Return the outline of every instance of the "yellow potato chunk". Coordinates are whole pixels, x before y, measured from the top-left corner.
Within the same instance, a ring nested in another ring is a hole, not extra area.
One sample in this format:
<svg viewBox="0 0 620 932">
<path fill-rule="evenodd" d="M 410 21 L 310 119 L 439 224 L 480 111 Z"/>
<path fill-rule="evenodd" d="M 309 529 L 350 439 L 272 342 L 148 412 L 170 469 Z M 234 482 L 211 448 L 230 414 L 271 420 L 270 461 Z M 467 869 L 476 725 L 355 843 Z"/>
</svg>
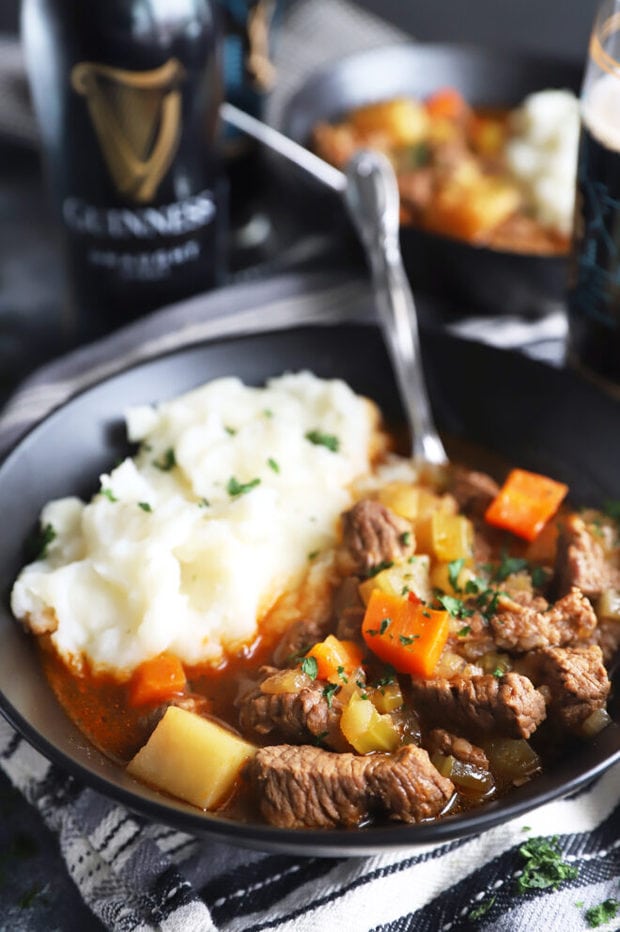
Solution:
<svg viewBox="0 0 620 932">
<path fill-rule="evenodd" d="M 380 502 L 398 515 L 411 521 L 415 520 L 418 516 L 419 510 L 420 489 L 410 484 L 402 482 L 391 482 L 380 489 L 378 496 Z"/>
<path fill-rule="evenodd" d="M 213 810 L 223 803 L 232 791 L 242 766 L 256 751 L 255 747 L 215 722 L 174 706 L 170 706 L 145 744 L 128 764 L 127 771 L 136 778 L 202 809 Z"/>
<path fill-rule="evenodd" d="M 404 562 L 393 565 L 361 583 L 359 587 L 360 596 L 367 605 L 373 589 L 378 589 L 390 595 L 403 596 L 411 591 L 424 601 L 429 601 L 431 594 L 429 580 L 430 557 L 424 553 L 410 557 Z"/>
<path fill-rule="evenodd" d="M 426 135 L 429 123 L 429 118 L 424 106 L 420 103 L 409 99 L 400 98 L 367 105 L 356 110 L 351 114 L 350 121 L 356 132 L 362 137 L 367 137 L 377 135 L 385 135 L 391 145 L 411 145 L 421 140 Z"/>
<path fill-rule="evenodd" d="M 449 230 L 455 236 L 470 240 L 481 239 L 518 209 L 521 199 L 518 189 L 511 184 L 492 176 L 482 176 L 471 183 L 449 182 L 438 191 L 435 200 L 425 217 L 425 223 L 429 228 L 442 232 Z"/>
<path fill-rule="evenodd" d="M 360 693 L 354 693 L 342 713 L 340 725 L 342 733 L 347 740 L 360 755 L 375 751 L 391 752 L 400 744 L 400 736 L 394 722 L 389 714 L 380 715 L 376 708 L 369 698 L 364 699 Z"/>
<path fill-rule="evenodd" d="M 431 540 L 431 549 L 438 560 L 447 562 L 463 558 L 467 560 L 472 557 L 473 537 L 473 528 L 470 520 L 461 515 L 450 515 L 440 512 L 436 512 L 432 515 L 430 528 Z"/>
</svg>

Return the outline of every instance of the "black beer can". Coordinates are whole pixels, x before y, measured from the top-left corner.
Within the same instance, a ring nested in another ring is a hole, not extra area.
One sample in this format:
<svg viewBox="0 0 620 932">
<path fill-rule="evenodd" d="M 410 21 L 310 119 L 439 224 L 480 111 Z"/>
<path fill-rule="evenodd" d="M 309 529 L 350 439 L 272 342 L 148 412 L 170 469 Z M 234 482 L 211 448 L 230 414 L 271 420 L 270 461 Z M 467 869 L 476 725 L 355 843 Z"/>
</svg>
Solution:
<svg viewBox="0 0 620 932">
<path fill-rule="evenodd" d="M 605 0 L 596 19 L 591 38 L 581 97 L 581 125 L 578 161 L 574 229 L 568 292 L 568 319 L 569 327 L 568 350 L 569 361 L 590 375 L 605 382 L 609 386 L 620 385 L 620 34 L 620 22 L 614 1 Z"/>
<path fill-rule="evenodd" d="M 219 110 L 222 94 L 219 27 L 215 5 L 209 0 L 88 0 L 23 0 L 22 33 L 31 88 L 42 137 L 51 191 L 64 231 L 70 292 L 83 335 L 109 330 L 168 303 L 210 288 L 220 282 L 224 268 L 226 187 L 219 162 Z"/>
</svg>

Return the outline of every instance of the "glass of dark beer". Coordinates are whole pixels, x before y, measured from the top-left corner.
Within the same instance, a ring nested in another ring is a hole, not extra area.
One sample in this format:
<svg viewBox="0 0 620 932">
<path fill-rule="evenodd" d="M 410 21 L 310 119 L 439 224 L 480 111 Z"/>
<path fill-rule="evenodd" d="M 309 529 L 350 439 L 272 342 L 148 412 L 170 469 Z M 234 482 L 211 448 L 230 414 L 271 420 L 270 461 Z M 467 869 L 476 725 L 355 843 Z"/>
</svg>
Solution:
<svg viewBox="0 0 620 932">
<path fill-rule="evenodd" d="M 581 93 L 581 128 L 578 163 L 574 232 L 568 295 L 569 340 L 568 346 L 569 361 L 587 373 L 603 380 L 608 387 L 616 387 L 620 392 L 620 0 L 603 0 L 594 23 Z"/>
</svg>

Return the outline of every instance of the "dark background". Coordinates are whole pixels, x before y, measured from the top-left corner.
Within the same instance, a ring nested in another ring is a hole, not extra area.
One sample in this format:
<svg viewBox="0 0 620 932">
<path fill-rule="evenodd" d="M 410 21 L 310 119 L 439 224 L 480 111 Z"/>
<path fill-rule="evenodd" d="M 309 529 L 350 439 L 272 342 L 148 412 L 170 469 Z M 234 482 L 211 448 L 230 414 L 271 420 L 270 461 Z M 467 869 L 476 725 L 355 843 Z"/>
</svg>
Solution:
<svg viewBox="0 0 620 932">
<path fill-rule="evenodd" d="M 457 40 L 467 42 L 522 48 L 545 53 L 553 52 L 559 57 L 582 58 L 585 54 L 591 24 L 596 6 L 595 0 L 501 0 L 360 0 L 359 5 L 396 24 L 421 40 Z M 17 27 L 19 0 L 0 0 L 0 31 L 15 31 Z M 313 0 L 296 0 L 307 3 Z"/>
</svg>

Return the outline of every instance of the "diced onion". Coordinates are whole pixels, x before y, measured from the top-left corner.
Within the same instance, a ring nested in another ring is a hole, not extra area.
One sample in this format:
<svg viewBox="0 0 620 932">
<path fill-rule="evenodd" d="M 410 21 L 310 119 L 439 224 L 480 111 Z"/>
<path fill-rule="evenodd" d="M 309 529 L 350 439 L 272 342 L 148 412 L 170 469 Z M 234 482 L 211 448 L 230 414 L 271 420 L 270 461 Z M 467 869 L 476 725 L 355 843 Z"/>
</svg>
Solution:
<svg viewBox="0 0 620 932">
<path fill-rule="evenodd" d="M 620 592 L 615 589 L 607 589 L 602 592 L 597 605 L 597 613 L 599 618 L 607 620 L 620 621 Z"/>
<path fill-rule="evenodd" d="M 587 738 L 592 738 L 605 728 L 611 721 L 611 717 L 605 709 L 597 709 L 588 716 L 581 725 L 580 731 L 583 736 Z"/>
<path fill-rule="evenodd" d="M 286 669 L 277 672 L 265 679 L 260 686 L 261 692 L 268 694 L 272 694 L 295 693 L 304 688 L 312 685 L 312 679 L 305 673 L 298 669 Z"/>
</svg>

